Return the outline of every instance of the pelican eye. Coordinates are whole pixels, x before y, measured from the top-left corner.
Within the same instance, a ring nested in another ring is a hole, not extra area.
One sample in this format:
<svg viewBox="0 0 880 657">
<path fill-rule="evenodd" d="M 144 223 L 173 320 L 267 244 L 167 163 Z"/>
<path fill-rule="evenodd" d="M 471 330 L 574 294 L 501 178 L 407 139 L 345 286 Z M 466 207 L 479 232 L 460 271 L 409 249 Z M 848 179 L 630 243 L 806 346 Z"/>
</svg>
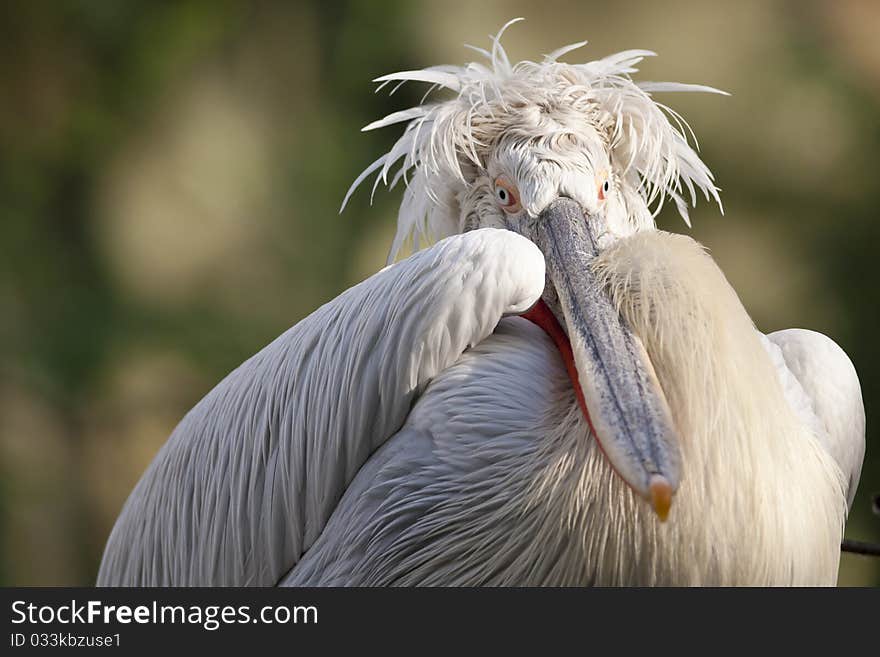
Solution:
<svg viewBox="0 0 880 657">
<path fill-rule="evenodd" d="M 497 178 L 494 182 L 494 190 L 496 201 L 503 210 L 508 213 L 517 213 L 521 208 L 518 191 L 516 187 L 503 178 Z"/>
<path fill-rule="evenodd" d="M 606 177 L 603 182 L 599 185 L 598 192 L 598 198 L 600 201 L 604 200 L 606 195 L 610 190 L 610 180 Z"/>
</svg>

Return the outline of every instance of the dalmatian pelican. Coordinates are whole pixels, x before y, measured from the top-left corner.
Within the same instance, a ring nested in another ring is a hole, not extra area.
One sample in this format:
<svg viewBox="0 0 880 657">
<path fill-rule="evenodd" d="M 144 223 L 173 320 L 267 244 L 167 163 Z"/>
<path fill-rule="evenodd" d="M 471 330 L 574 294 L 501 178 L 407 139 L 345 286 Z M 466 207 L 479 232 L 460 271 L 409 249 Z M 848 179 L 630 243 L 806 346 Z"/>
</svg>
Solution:
<svg viewBox="0 0 880 657">
<path fill-rule="evenodd" d="M 438 98 L 389 115 L 364 129 L 404 125 L 398 141 L 357 179 L 345 199 L 372 173 L 377 185 L 406 185 L 388 266 L 319 308 L 228 375 L 184 417 L 131 493 L 109 538 L 98 577 L 98 585 L 835 585 L 844 523 L 857 486 L 864 452 L 865 418 L 857 374 L 846 354 L 828 337 L 804 329 L 761 334 L 715 262 L 693 238 L 656 229 L 654 217 L 671 200 L 686 223 L 699 194 L 720 205 L 719 193 L 683 118 L 656 98 L 670 92 L 717 92 L 699 84 L 635 82 L 636 65 L 651 52 L 631 50 L 579 65 L 560 60 L 585 43 L 563 47 L 540 60 L 511 63 L 500 41 L 503 28 L 475 63 L 394 73 L 377 79 L 381 84 L 427 83 Z M 395 263 L 407 243 L 416 252 Z"/>
</svg>

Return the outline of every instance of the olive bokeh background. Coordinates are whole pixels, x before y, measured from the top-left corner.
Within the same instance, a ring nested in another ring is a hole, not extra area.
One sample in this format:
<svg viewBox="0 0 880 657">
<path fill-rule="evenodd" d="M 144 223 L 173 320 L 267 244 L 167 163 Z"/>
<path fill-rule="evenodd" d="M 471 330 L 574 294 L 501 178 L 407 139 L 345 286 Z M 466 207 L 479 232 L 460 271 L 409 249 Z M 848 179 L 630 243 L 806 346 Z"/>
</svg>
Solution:
<svg viewBox="0 0 880 657">
<path fill-rule="evenodd" d="M 360 134 L 359 127 L 382 115 L 418 102 L 424 89 L 404 87 L 394 95 L 374 94 L 371 79 L 385 72 L 472 59 L 462 43 L 481 45 L 510 17 L 526 16 L 503 40 L 513 59 L 534 59 L 565 43 L 589 38 L 590 44 L 567 59 L 590 60 L 627 48 L 655 49 L 661 56 L 644 62 L 639 78 L 708 83 L 733 95 L 668 95 L 663 99 L 687 117 L 723 192 L 724 214 L 703 201 L 692 213 L 693 235 L 711 250 L 762 331 L 805 326 L 831 335 L 851 355 L 861 378 L 868 418 L 868 453 L 847 536 L 880 541 L 880 519 L 870 516 L 869 493 L 880 490 L 880 441 L 874 428 L 880 411 L 880 351 L 876 334 L 880 312 L 880 193 L 876 163 L 880 150 L 880 4 L 872 0 L 699 2 L 545 0 L 538 2 L 463 1 L 241 2 L 217 0 L 68 0 L 62 3 L 16 0 L 0 6 L 0 551 L 0 584 L 92 584 L 104 542 L 126 495 L 182 415 L 229 371 L 303 316 L 383 265 L 401 194 L 360 192 L 341 216 L 337 209 L 351 179 L 393 142 L 395 129 Z M 840 584 L 880 584 L 880 560 L 843 556 Z M 672 211 L 658 220 L 668 230 L 689 231 Z"/>
</svg>

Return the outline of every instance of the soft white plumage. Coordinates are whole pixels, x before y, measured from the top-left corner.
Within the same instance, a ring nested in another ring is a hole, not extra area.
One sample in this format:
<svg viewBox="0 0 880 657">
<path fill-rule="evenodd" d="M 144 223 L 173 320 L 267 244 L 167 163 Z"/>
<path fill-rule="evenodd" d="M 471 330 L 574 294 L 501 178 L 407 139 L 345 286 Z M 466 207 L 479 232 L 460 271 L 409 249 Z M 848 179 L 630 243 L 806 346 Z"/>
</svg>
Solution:
<svg viewBox="0 0 880 657">
<path fill-rule="evenodd" d="M 390 185 L 409 174 L 391 259 L 406 240 L 452 236 L 378 273 L 317 310 L 228 376 L 185 417 L 133 491 L 108 541 L 98 584 L 334 584 L 834 584 L 843 525 L 858 479 L 864 448 L 864 415 L 857 376 L 845 354 L 827 337 L 803 330 L 760 335 L 712 259 L 691 239 L 654 230 L 652 215 L 668 195 L 687 219 L 683 189 L 693 203 L 696 189 L 718 200 L 710 172 L 690 147 L 676 113 L 666 115 L 650 94 L 661 91 L 707 91 L 706 86 L 634 83 L 629 77 L 644 51 L 631 51 L 579 66 L 557 62 L 567 47 L 537 63 L 510 64 L 496 36 L 487 66 L 441 67 L 384 76 L 380 81 L 423 81 L 453 91 L 452 99 L 399 112 L 369 127 L 408 122 L 403 137 L 352 186 L 374 172 Z M 583 380 L 584 408 L 554 342 L 539 328 L 517 316 L 542 299 L 570 336 L 577 371 L 606 373 L 608 389 Z M 569 238 L 547 227 L 570 216 L 574 207 L 589 225 Z M 617 427 L 644 428 L 650 454 L 611 431 Z M 676 496 L 667 523 L 655 495 L 656 482 Z M 607 335 L 581 307 L 597 307 L 610 323 Z M 581 279 L 568 281 L 572 259 L 589 263 Z M 597 440 L 586 420 L 586 408 L 606 434 Z M 631 397 L 620 380 L 648 387 Z M 675 431 L 664 430 L 666 404 Z"/>
<path fill-rule="evenodd" d="M 459 208 L 458 196 L 470 185 L 473 167 L 484 168 L 500 137 L 529 143 L 528 154 L 534 159 L 519 172 L 533 174 L 526 183 L 533 186 L 532 192 L 551 191 L 535 170 L 536 159 L 563 159 L 567 154 L 561 150 L 559 123 L 576 124 L 571 132 L 599 145 L 617 162 L 619 195 L 630 220 L 644 226 L 653 225 L 652 217 L 658 213 L 667 195 L 673 199 L 682 218 L 689 223 L 684 188 L 695 205 L 697 189 L 721 204 L 711 173 L 688 143 L 689 126 L 674 110 L 653 100 L 652 92 L 704 92 L 726 94 L 709 86 L 668 82 L 634 82 L 630 76 L 639 62 L 655 53 L 645 50 L 629 50 L 583 64 L 561 63 L 558 58 L 586 45 L 585 41 L 563 47 L 547 55 L 541 63 L 522 61 L 512 65 L 500 41 L 505 30 L 521 18 L 508 22 L 494 38 L 491 52 L 475 47 L 488 61 L 461 66 L 439 66 L 381 76 L 374 81 L 382 83 L 427 82 L 433 84 L 425 98 L 437 87 L 455 92 L 453 100 L 426 104 L 394 113 L 363 128 L 371 130 L 406 122 L 406 129 L 388 153 L 377 159 L 355 180 L 343 202 L 344 208 L 354 190 L 372 173 L 377 172 L 373 192 L 381 181 L 393 188 L 401 179 L 408 181 L 398 219 L 398 228 L 388 260 L 393 260 L 408 237 L 417 245 L 469 229 Z M 399 163 L 399 169 L 389 178 L 393 167 Z M 547 108 L 553 108 L 553 117 L 548 117 Z"/>
</svg>

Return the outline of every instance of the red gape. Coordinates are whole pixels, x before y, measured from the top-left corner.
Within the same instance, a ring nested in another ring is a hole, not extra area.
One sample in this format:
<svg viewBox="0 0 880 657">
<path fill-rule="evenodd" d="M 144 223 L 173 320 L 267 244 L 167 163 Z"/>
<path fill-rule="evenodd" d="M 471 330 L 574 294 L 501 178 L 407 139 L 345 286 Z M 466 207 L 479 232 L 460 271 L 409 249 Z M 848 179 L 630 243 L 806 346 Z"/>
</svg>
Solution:
<svg viewBox="0 0 880 657">
<path fill-rule="evenodd" d="M 543 329 L 553 341 L 561 355 L 576 395 L 580 407 L 584 416 L 587 421 L 594 436 L 596 432 L 591 420 L 590 415 L 585 402 L 573 356 L 572 348 L 568 338 L 555 316 L 541 298 L 533 307 L 521 316 Z"/>
<path fill-rule="evenodd" d="M 543 329 L 552 339 L 561 355 L 574 389 L 581 410 L 601 451 L 605 453 L 601 439 L 598 435 L 592 422 L 585 402 L 573 356 L 573 351 L 569 340 L 555 316 L 541 298 L 532 308 L 521 316 Z M 666 520 L 670 509 L 673 492 L 668 482 L 661 476 L 653 476 L 649 484 L 650 498 L 651 503 L 662 522 Z M 612 469 L 617 472 L 612 462 Z"/>
</svg>

